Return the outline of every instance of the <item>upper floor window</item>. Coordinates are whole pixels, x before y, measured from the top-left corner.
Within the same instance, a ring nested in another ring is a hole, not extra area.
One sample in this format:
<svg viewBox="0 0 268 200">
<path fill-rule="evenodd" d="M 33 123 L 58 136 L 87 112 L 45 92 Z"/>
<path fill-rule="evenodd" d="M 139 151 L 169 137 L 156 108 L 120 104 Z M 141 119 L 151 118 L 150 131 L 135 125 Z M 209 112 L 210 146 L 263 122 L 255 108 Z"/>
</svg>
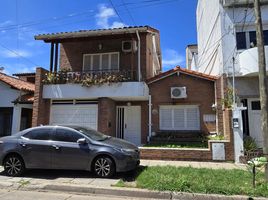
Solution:
<svg viewBox="0 0 268 200">
<path fill-rule="evenodd" d="M 119 52 L 113 52 L 111 53 L 92 54 L 84 54 L 83 57 L 83 70 L 86 71 L 114 71 L 119 70 Z"/>
<path fill-rule="evenodd" d="M 238 50 L 242 49 L 246 49 L 247 45 L 246 39 L 246 35 L 245 32 L 237 32 L 236 35 L 237 48 Z"/>
<path fill-rule="evenodd" d="M 252 48 L 257 46 L 256 31 L 250 31 L 248 32 L 238 32 L 236 33 L 237 49 L 240 50 L 245 49 Z M 264 36 L 264 45 L 268 45 L 268 30 L 264 30 L 263 32 Z"/>
</svg>

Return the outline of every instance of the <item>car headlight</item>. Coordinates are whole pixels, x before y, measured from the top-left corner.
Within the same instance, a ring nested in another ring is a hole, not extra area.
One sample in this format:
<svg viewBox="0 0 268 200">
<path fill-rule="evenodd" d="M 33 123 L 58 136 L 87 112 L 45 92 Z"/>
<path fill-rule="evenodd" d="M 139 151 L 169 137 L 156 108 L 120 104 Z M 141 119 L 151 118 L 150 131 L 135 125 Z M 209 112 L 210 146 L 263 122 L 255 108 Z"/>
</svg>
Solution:
<svg viewBox="0 0 268 200">
<path fill-rule="evenodd" d="M 135 150 L 133 149 L 128 149 L 122 148 L 120 149 L 116 149 L 119 151 L 123 153 L 130 154 L 135 153 Z"/>
</svg>

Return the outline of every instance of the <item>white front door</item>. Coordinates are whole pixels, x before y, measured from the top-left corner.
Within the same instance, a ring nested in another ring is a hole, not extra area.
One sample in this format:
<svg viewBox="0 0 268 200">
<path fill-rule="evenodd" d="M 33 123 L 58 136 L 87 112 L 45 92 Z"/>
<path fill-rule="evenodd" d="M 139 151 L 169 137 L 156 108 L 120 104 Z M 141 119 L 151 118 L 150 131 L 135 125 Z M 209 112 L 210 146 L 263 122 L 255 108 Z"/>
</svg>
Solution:
<svg viewBox="0 0 268 200">
<path fill-rule="evenodd" d="M 258 99 L 248 99 L 248 108 L 249 122 L 249 126 L 250 136 L 255 139 L 255 140 L 259 147 L 262 147 L 263 145 L 263 139 L 261 131 L 261 115 L 260 100 Z"/>
<path fill-rule="evenodd" d="M 121 107 L 117 107 L 117 137 L 120 138 L 124 139 L 136 145 L 140 146 L 141 144 L 141 107 L 139 106 L 119 106 Z"/>
<path fill-rule="evenodd" d="M 90 128 L 97 130 L 97 122 L 98 116 L 97 118 L 98 111 L 98 107 L 96 104 L 88 105 L 63 105 L 59 104 L 61 105 L 52 105 L 51 107 L 50 124 L 53 125 L 75 125 L 82 126 Z"/>
</svg>

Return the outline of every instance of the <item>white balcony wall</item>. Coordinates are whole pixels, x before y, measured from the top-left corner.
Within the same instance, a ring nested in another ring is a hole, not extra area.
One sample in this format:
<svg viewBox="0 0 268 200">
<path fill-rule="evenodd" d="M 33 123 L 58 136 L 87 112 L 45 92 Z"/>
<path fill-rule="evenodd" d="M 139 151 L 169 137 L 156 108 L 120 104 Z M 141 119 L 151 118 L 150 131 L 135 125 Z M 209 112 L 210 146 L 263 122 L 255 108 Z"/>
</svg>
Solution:
<svg viewBox="0 0 268 200">
<path fill-rule="evenodd" d="M 148 100 L 149 96 L 149 89 L 145 82 L 123 82 L 121 83 L 105 84 L 98 86 L 94 86 L 88 87 L 82 86 L 79 84 L 62 84 L 48 85 L 44 85 L 43 92 L 43 98 L 48 99 L 94 99 L 102 97 L 107 97 L 111 98 L 115 100 Z"/>
<path fill-rule="evenodd" d="M 258 52 L 257 48 L 253 48 L 246 50 L 239 54 L 240 70 L 241 74 L 244 75 L 248 75 L 255 74 L 259 71 L 258 62 Z M 265 52 L 266 62 L 268 62 L 268 46 L 265 46 Z M 268 71 L 268 68 L 266 64 L 266 68 Z"/>
</svg>

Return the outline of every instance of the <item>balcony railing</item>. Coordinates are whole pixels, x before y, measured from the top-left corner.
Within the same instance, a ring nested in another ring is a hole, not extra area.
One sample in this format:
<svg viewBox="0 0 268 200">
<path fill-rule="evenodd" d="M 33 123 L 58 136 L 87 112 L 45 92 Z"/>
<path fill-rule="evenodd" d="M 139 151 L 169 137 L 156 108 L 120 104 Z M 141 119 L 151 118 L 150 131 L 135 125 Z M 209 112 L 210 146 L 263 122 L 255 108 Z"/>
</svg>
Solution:
<svg viewBox="0 0 268 200">
<path fill-rule="evenodd" d="M 78 72 L 67 71 L 51 72 L 47 73 L 43 81 L 44 84 L 69 84 L 67 83 L 82 84 L 83 86 L 100 85 L 105 83 L 109 84 L 111 83 L 126 82 L 133 81 L 137 81 L 137 76 L 136 71 L 130 70 L 118 71 L 120 70 L 94 70 L 90 71 L 86 71 Z"/>
</svg>

